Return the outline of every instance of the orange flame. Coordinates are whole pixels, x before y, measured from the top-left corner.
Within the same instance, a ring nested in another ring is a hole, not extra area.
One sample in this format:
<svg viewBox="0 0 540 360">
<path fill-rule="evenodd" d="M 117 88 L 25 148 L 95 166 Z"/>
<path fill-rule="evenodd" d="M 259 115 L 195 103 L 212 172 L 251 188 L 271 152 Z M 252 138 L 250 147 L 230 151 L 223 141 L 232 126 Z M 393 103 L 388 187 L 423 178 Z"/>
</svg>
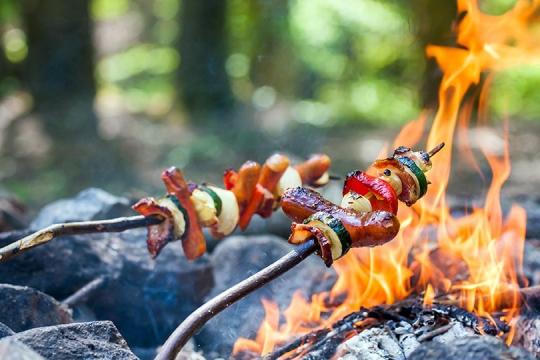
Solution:
<svg viewBox="0 0 540 360">
<path fill-rule="evenodd" d="M 512 324 L 519 307 L 517 290 L 524 280 L 519 279 L 525 240 L 526 216 L 524 209 L 514 205 L 505 219 L 500 204 L 500 192 L 511 171 L 506 126 L 502 154 L 495 154 L 484 142 L 479 146 L 491 169 L 492 176 L 483 207 L 473 207 L 465 216 L 453 217 L 447 204 L 446 194 L 451 172 L 452 149 L 457 125 L 458 135 L 465 139 L 464 155 L 470 164 L 479 169 L 468 143 L 468 132 L 474 101 L 465 97 L 470 88 L 481 83 L 482 74 L 489 74 L 479 91 L 479 124 L 487 124 L 487 106 L 491 81 L 494 74 L 507 68 L 540 61 L 540 34 L 531 25 L 539 20 L 540 0 L 518 0 L 513 9 L 499 16 L 492 16 L 481 12 L 476 0 L 457 0 L 461 19 L 456 27 L 458 47 L 427 46 L 427 56 L 436 59 L 444 75 L 439 90 L 439 105 L 425 146 L 428 150 L 442 141 L 447 147 L 434 158 L 434 168 L 428 175 L 431 184 L 427 196 L 411 208 L 401 206 L 398 215 L 402 227 L 396 239 L 381 247 L 366 249 L 355 249 L 334 264 L 338 278 L 331 291 L 314 295 L 309 302 L 297 293 L 283 316 L 285 322 L 280 322 L 277 306 L 265 301 L 266 317 L 255 340 L 239 339 L 234 349 L 234 353 L 246 349 L 262 354 L 271 351 L 273 346 L 285 342 L 317 328 L 327 326 L 359 308 L 392 303 L 413 294 L 424 294 L 424 303 L 429 307 L 440 293 L 460 303 L 463 308 L 489 317 L 495 311 L 504 314 L 501 318 Z M 397 145 L 414 146 L 422 137 L 427 114 L 425 112 L 419 119 L 406 125 L 396 140 Z M 436 239 L 429 235 L 429 229 L 436 232 Z"/>
</svg>

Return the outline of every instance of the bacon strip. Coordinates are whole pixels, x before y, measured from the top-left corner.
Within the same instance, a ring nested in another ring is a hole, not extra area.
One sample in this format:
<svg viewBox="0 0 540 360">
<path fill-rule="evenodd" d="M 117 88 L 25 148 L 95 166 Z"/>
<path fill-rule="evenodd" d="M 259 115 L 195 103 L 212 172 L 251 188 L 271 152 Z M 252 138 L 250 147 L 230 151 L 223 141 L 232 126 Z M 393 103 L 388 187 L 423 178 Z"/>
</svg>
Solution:
<svg viewBox="0 0 540 360">
<path fill-rule="evenodd" d="M 182 238 L 182 244 L 184 251 L 186 257 L 191 260 L 195 259 L 203 255 L 206 250 L 206 243 L 203 232 L 197 217 L 197 214 L 190 198 L 191 194 L 188 185 L 179 169 L 175 167 L 172 167 L 162 172 L 161 177 L 169 194 L 175 195 L 185 210 L 187 215 L 185 232 Z"/>
<path fill-rule="evenodd" d="M 144 216 L 153 216 L 157 215 L 163 218 L 162 222 L 155 225 L 151 225 L 147 227 L 147 248 L 153 259 L 157 257 L 157 256 L 167 243 L 175 240 L 174 232 L 173 215 L 169 209 L 158 204 L 154 198 L 143 198 L 131 207 L 137 212 Z"/>
<path fill-rule="evenodd" d="M 304 224 L 299 224 L 293 222 L 291 226 L 291 235 L 288 241 L 293 244 L 297 244 L 306 241 L 310 238 L 316 237 L 315 238 L 319 246 L 318 253 L 323 260 L 326 266 L 329 267 L 332 265 L 333 261 L 331 250 L 331 244 L 328 238 L 324 234 L 321 230 L 315 227 Z M 294 239 L 294 241 L 290 240 Z"/>
</svg>

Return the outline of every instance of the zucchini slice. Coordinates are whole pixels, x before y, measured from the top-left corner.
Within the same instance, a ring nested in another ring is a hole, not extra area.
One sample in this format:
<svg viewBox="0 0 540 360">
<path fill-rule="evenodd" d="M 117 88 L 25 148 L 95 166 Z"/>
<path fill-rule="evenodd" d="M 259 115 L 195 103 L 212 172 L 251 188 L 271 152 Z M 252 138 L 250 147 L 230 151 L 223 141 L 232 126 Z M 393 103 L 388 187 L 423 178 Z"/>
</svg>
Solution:
<svg viewBox="0 0 540 360">
<path fill-rule="evenodd" d="M 350 235 L 343 225 L 340 220 L 325 212 L 317 212 L 306 219 L 304 223 L 318 228 L 323 232 L 330 242 L 333 261 L 339 258 L 348 252 L 351 246 L 351 240 Z"/>
<path fill-rule="evenodd" d="M 163 198 L 158 200 L 158 204 L 165 207 L 170 210 L 173 216 L 174 224 L 174 234 L 176 239 L 180 239 L 186 231 L 189 225 L 189 218 L 186 211 L 182 206 L 180 202 L 174 194 L 170 194 Z"/>
<path fill-rule="evenodd" d="M 212 198 L 216 212 L 216 216 L 220 216 L 222 209 L 222 201 L 221 199 L 211 187 L 203 186 L 199 186 L 199 188 L 207 193 Z"/>
<path fill-rule="evenodd" d="M 419 198 L 423 196 L 427 191 L 427 180 L 422 170 L 418 167 L 414 161 L 407 157 L 397 157 L 398 161 L 402 164 L 414 174 L 419 184 Z"/>
<path fill-rule="evenodd" d="M 213 186 L 208 188 L 213 191 L 219 198 L 222 205 L 221 213 L 218 216 L 218 222 L 216 226 L 216 231 L 222 236 L 226 236 L 233 232 L 237 225 L 239 220 L 239 209 L 236 197 L 232 191 L 226 190 Z"/>
</svg>

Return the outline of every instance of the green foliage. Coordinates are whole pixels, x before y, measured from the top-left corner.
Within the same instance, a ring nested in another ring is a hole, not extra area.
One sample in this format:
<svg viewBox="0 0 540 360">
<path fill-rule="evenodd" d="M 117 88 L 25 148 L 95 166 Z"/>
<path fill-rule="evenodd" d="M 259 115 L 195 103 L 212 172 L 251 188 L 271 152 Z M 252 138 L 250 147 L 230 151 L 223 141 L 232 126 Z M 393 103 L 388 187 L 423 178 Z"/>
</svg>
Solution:
<svg viewBox="0 0 540 360">
<path fill-rule="evenodd" d="M 536 120 L 540 120 L 540 66 L 530 66 L 522 67 L 506 71 L 497 75 L 495 79 L 491 93 L 491 109 L 500 117 L 509 116 L 513 118 Z"/>
<path fill-rule="evenodd" d="M 318 78 L 312 101 L 318 102 L 328 110 L 321 113 L 331 121 L 367 121 L 389 123 L 402 123 L 417 115 L 419 108 L 418 90 L 423 69 L 422 51 L 418 46 L 409 25 L 412 16 L 405 5 L 392 1 L 377 1 L 315 0 L 310 2 L 302 1 L 293 1 L 291 9 L 290 23 L 296 51 L 302 61 Z M 309 122 L 324 123 L 323 119 L 315 119 L 310 115 L 311 120 L 303 119 Z"/>
<path fill-rule="evenodd" d="M 481 10 L 489 14 L 496 15 L 501 14 L 511 9 L 515 4 L 517 0 L 481 0 L 480 3 Z"/>
<path fill-rule="evenodd" d="M 130 0 L 91 0 L 91 13 L 94 19 L 99 20 L 104 20 L 113 19 L 119 16 L 123 15 L 129 10 L 130 4 Z"/>
<path fill-rule="evenodd" d="M 98 97 L 115 96 L 121 98 L 124 105 L 130 112 L 141 113 L 154 117 L 161 117 L 172 109 L 175 98 L 175 91 L 174 86 L 175 74 L 180 65 L 180 55 L 175 45 L 179 31 L 178 17 L 180 10 L 180 0 L 152 0 L 145 2 L 137 2 L 129 0 L 91 0 L 91 7 L 93 16 L 96 21 L 117 21 L 124 16 L 130 16 L 141 23 L 141 33 L 137 36 L 138 41 L 132 45 L 100 58 L 96 65 L 96 76 L 100 85 L 98 92 Z"/>
</svg>

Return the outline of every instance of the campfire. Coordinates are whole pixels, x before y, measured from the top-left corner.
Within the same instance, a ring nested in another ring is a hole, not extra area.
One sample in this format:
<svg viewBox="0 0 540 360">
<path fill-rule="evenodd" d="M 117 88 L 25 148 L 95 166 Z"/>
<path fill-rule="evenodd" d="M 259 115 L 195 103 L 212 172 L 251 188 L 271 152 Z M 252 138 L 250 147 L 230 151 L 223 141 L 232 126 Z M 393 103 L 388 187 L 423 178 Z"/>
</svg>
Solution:
<svg viewBox="0 0 540 360">
<path fill-rule="evenodd" d="M 411 207 L 400 207 L 398 214 L 401 224 L 400 232 L 393 241 L 380 247 L 353 249 L 350 254 L 334 263 L 338 278 L 330 291 L 316 294 L 307 300 L 300 292 L 295 294 L 289 307 L 281 314 L 277 305 L 267 300 L 262 301 L 266 314 L 255 339 L 239 338 L 232 353 L 238 358 L 268 354 L 270 358 L 298 358 L 314 353 L 324 358 L 334 356 L 339 345 L 347 340 L 349 353 L 355 341 L 360 343 L 383 332 L 388 336 L 408 333 L 417 335 L 414 341 L 418 343 L 446 332 L 458 323 L 479 333 L 502 337 L 508 344 L 512 343 L 523 296 L 519 290 L 528 285 L 521 272 L 526 226 L 526 212 L 516 204 L 503 216 L 500 199 L 501 190 L 510 173 L 511 166 L 508 148 L 508 125 L 506 121 L 503 131 L 504 144 L 502 153 L 493 153 L 489 143 L 480 143 L 481 151 L 491 169 L 491 183 L 485 193 L 483 204 L 471 206 L 464 214 L 454 215 L 448 201 L 447 190 L 451 175 L 452 157 L 479 167 L 468 142 L 468 131 L 473 111 L 477 111 L 479 125 L 486 125 L 491 81 L 496 72 L 539 60 L 538 33 L 530 31 L 530 24 L 538 15 L 540 1 L 519 1 L 511 11 L 499 16 L 484 15 L 475 0 L 459 0 L 458 5 L 459 15 L 455 25 L 457 43 L 456 47 L 428 46 L 426 54 L 436 60 L 444 75 L 439 90 L 439 105 L 428 135 L 426 149 L 443 142 L 451 149 L 460 140 L 459 152 L 445 151 L 438 155 L 436 168 L 430 176 L 430 191 L 423 199 Z M 424 115 L 404 126 L 393 145 L 415 146 L 421 141 L 428 115 Z M 398 341 L 406 353 L 410 353 L 403 341 Z"/>
</svg>

